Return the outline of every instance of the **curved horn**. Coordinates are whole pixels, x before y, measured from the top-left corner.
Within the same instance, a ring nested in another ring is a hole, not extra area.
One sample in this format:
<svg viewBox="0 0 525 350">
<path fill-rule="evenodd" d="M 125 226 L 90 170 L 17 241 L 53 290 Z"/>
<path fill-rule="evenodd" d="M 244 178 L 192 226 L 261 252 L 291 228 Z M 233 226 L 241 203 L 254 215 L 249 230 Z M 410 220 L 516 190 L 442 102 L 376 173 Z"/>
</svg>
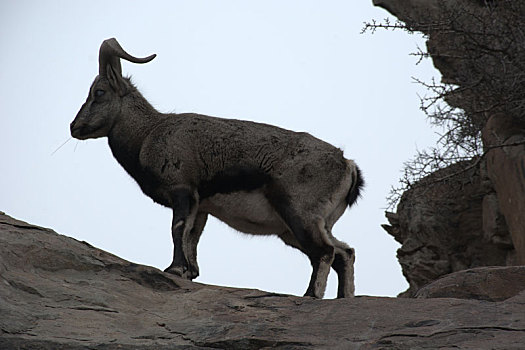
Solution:
<svg viewBox="0 0 525 350">
<path fill-rule="evenodd" d="M 127 60 L 134 63 L 146 63 L 150 61 L 156 57 L 156 54 L 153 54 L 147 57 L 143 58 L 139 58 L 132 56 L 126 52 L 123 49 L 115 38 L 111 38 L 103 41 L 100 48 L 99 53 L 99 75 L 106 75 L 106 68 L 109 63 L 115 71 L 115 72 L 122 76 L 122 71 L 121 67 L 120 58 Z"/>
</svg>

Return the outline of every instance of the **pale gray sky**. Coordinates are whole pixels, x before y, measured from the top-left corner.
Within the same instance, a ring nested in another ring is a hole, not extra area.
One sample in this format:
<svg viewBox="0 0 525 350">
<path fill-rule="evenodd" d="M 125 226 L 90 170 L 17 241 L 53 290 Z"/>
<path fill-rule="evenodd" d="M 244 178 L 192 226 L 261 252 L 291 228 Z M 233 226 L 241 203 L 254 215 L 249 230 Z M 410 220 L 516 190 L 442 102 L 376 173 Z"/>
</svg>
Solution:
<svg viewBox="0 0 525 350">
<path fill-rule="evenodd" d="M 132 261 L 164 269 L 171 261 L 171 211 L 153 203 L 114 160 L 105 139 L 83 141 L 71 140 L 56 152 L 51 153 L 69 138 L 69 125 L 87 96 L 89 87 L 98 72 L 98 48 L 105 38 L 116 37 L 126 50 L 137 57 L 157 53 L 157 58 L 144 66 L 123 62 L 123 73 L 130 76 L 148 100 L 161 112 L 194 112 L 228 118 L 247 119 L 276 125 L 296 131 L 306 131 L 343 149 L 347 158 L 354 159 L 363 171 L 367 185 L 362 200 L 342 217 L 333 230 L 335 235 L 356 249 L 356 294 L 393 296 L 407 288 L 395 255 L 399 245 L 379 227 L 384 222 L 385 197 L 401 175 L 402 163 L 412 157 L 416 150 L 432 144 L 436 138 L 419 107 L 418 94 L 424 95 L 426 90 L 411 81 L 413 76 L 426 80 L 439 75 L 428 60 L 416 66 L 417 59 L 408 55 L 425 44 L 420 36 L 395 31 L 361 35 L 362 22 L 387 17 L 386 11 L 372 7 L 371 0 L 351 1 L 97 1 L 41 1 L 1 0 L 0 5 L 0 148 L 2 155 L 0 178 L 0 209 L 11 216 L 56 230 Z M 307 257 L 272 237 L 251 237 L 238 233 L 216 220 L 209 220 L 199 246 L 200 282 L 302 295 L 306 289 L 311 269 Z M 326 298 L 336 295 L 336 273 L 331 273 Z"/>
</svg>

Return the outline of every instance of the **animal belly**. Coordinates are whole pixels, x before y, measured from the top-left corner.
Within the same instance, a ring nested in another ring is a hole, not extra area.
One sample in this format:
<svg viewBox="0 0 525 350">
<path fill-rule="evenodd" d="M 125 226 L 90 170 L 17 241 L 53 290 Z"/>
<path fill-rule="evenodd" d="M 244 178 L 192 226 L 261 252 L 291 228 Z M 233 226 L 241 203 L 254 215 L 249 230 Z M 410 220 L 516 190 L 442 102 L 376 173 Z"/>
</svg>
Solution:
<svg viewBox="0 0 525 350">
<path fill-rule="evenodd" d="M 287 230 L 286 226 L 270 204 L 262 192 L 258 191 L 252 191 L 250 192 L 236 192 L 229 194 L 217 194 L 202 201 L 200 205 L 200 209 L 207 212 L 237 230 L 246 233 L 264 235 L 279 234 Z"/>
</svg>

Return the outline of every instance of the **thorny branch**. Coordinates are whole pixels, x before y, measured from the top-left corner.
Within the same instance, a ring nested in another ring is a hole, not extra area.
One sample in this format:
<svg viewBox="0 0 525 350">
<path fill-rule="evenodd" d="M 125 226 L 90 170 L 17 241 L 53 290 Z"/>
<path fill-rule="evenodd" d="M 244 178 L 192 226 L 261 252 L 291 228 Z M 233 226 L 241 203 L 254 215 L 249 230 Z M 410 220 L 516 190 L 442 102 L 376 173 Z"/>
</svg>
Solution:
<svg viewBox="0 0 525 350">
<path fill-rule="evenodd" d="M 481 132 L 487 121 L 492 115 L 499 114 L 509 116 L 519 124 L 525 125 L 525 44 L 525 2 L 507 0 L 449 4 L 445 2 L 438 4 L 440 16 L 435 16 L 426 22 L 410 19 L 404 22 L 386 19 L 382 22 L 372 21 L 364 24 L 362 33 L 373 33 L 379 30 L 402 30 L 411 33 L 421 32 L 432 44 L 429 52 L 417 47 L 417 52 L 410 54 L 418 58 L 417 64 L 431 56 L 435 65 L 443 73 L 445 81 L 437 83 L 434 79 L 428 83 L 414 77 L 415 82 L 420 84 L 430 93 L 420 98 L 420 108 L 426 115 L 431 125 L 443 130 L 434 148 L 417 152 L 414 158 L 404 164 L 404 173 L 399 187 L 392 189 L 387 199 L 388 209 L 394 208 L 406 190 L 418 186 L 427 186 L 457 177 L 466 176 L 469 171 L 478 167 L 489 151 L 495 148 L 522 145 L 522 142 L 492 146 L 482 145 Z M 454 164 L 461 164 L 461 169 L 440 178 L 422 180 L 438 170 L 449 167 Z"/>
<path fill-rule="evenodd" d="M 516 146 L 525 145 L 525 141 L 520 141 L 522 142 L 517 142 L 495 145 L 487 147 L 483 153 L 480 156 L 468 159 L 463 159 L 455 158 L 453 159 L 456 163 L 462 161 L 467 161 L 471 163 L 457 171 L 434 179 L 423 181 L 411 182 L 405 174 L 405 179 L 399 180 L 405 187 L 401 188 L 392 188 L 390 196 L 395 196 L 391 193 L 395 191 L 397 192 L 402 190 L 404 191 L 406 187 L 414 188 L 424 186 L 426 187 L 440 183 L 442 183 L 453 178 L 458 177 L 479 166 L 482 160 L 485 159 L 489 152 L 494 149 L 507 147 L 511 147 Z M 395 203 L 388 202 L 389 208 L 394 207 L 397 203 L 397 199 Z M 429 175 L 433 173 L 433 171 L 429 171 L 424 174 Z M 408 166 L 411 170 L 410 166 Z"/>
<path fill-rule="evenodd" d="M 378 29 L 393 30 L 400 29 L 405 30 L 410 33 L 414 32 L 406 24 L 399 20 L 394 20 L 393 24 L 389 18 L 384 18 L 383 22 L 379 22 L 374 19 L 372 19 L 370 23 L 366 22 L 363 23 L 363 27 L 360 33 L 363 34 L 370 32 L 371 34 L 375 33 Z"/>
</svg>

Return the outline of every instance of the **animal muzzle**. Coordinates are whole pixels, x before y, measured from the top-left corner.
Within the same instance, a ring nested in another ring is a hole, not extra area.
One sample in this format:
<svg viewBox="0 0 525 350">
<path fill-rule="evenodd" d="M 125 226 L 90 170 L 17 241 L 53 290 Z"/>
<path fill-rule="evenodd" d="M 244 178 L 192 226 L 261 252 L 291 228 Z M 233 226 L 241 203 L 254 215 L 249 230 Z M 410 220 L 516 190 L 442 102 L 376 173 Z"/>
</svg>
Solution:
<svg viewBox="0 0 525 350">
<path fill-rule="evenodd" d="M 81 140 L 87 139 L 89 134 L 90 134 L 90 128 L 86 125 L 82 123 L 80 123 L 75 119 L 70 125 L 70 132 L 72 137 Z"/>
</svg>

